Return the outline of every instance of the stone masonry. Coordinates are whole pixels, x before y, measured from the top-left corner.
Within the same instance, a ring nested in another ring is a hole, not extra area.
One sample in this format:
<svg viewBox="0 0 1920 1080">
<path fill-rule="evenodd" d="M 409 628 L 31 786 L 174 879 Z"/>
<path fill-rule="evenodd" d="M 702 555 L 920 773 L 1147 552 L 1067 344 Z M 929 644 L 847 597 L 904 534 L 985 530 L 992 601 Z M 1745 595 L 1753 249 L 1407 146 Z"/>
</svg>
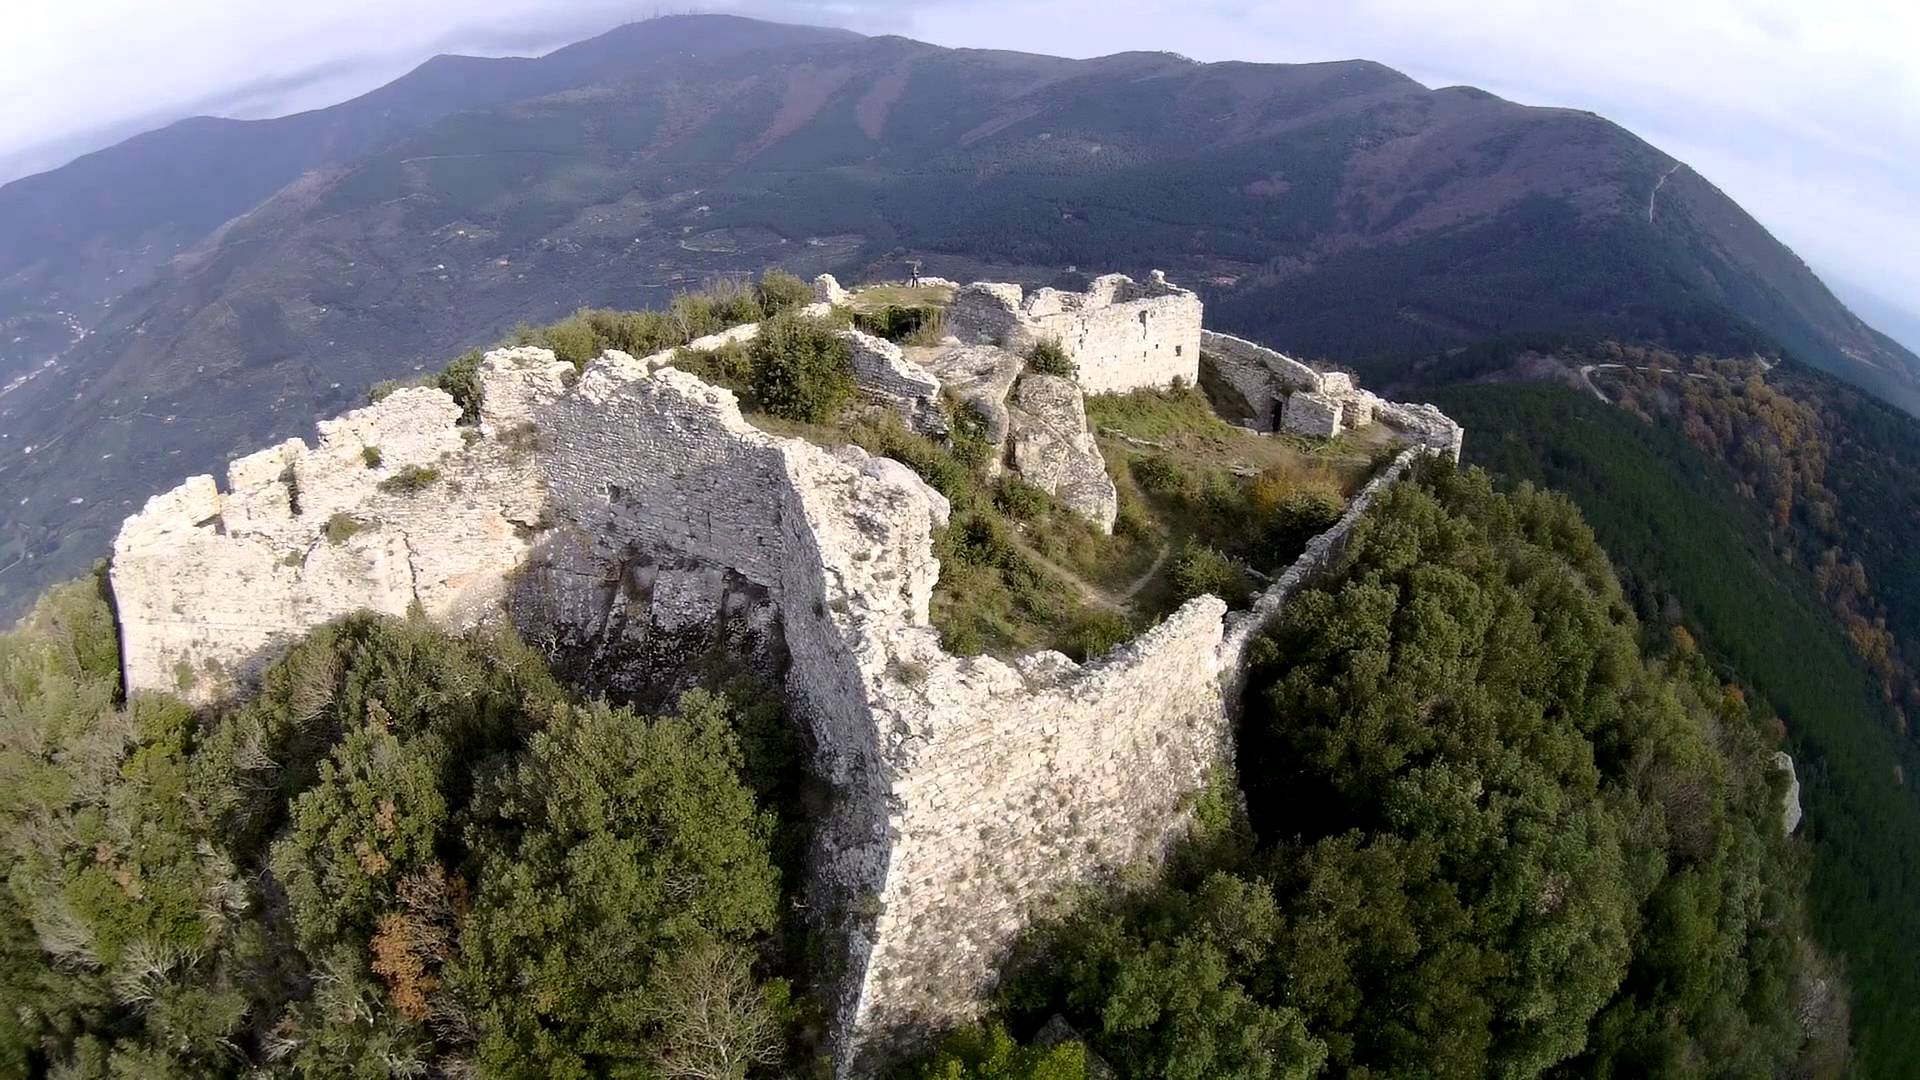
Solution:
<svg viewBox="0 0 1920 1080">
<path fill-rule="evenodd" d="M 1432 405 L 1411 405 L 1389 402 L 1355 385 L 1351 375 L 1343 372 L 1321 372 L 1279 352 L 1233 336 L 1210 331 L 1202 331 L 1202 361 L 1209 370 L 1244 399 L 1251 413 L 1250 425 L 1261 431 L 1275 431 L 1315 438 L 1333 438 L 1349 428 L 1363 428 L 1378 420 L 1406 433 L 1424 445 L 1458 461 L 1463 437 L 1462 428 Z"/>
<path fill-rule="evenodd" d="M 459 427 L 457 405 L 438 389 L 407 389 L 320 426 L 315 446 L 294 440 L 233 462 L 224 491 L 206 475 L 153 498 L 121 528 L 111 570 L 130 692 L 177 691 L 205 703 L 241 688 L 303 631 L 361 608 L 398 615 L 415 609 L 450 629 L 509 618 L 528 639 L 600 672 L 657 671 L 694 644 L 727 643 L 780 662 L 792 711 L 809 728 L 817 773 L 834 790 L 806 881 L 807 906 L 844 945 L 844 970 L 832 992 L 832 1046 L 841 1074 L 873 1074 L 902 1042 L 978 1015 L 1011 943 L 1062 892 L 1156 860 L 1184 832 L 1192 799 L 1230 758 L 1230 720 L 1249 642 L 1300 585 L 1331 560 L 1374 496 L 1422 454 L 1458 452 L 1458 427 L 1430 407 L 1380 404 L 1379 419 L 1405 432 L 1409 446 L 1245 613 L 1209 595 L 1191 601 L 1133 642 L 1085 666 L 1048 651 L 1013 659 L 955 657 L 942 650 L 927 611 L 939 570 L 932 537 L 948 513 L 944 501 L 899 462 L 769 434 L 745 420 L 733 395 L 657 358 L 608 353 L 578 373 L 541 348 L 490 352 L 479 370 L 485 396 L 478 427 Z M 1080 390 L 1027 378 L 1008 413 L 1073 412 Z M 1138 376 L 1138 353 L 1121 355 L 1119 383 Z M 1083 353 L 1082 380 L 1103 362 Z"/>
<path fill-rule="evenodd" d="M 1022 354 L 1042 340 L 1056 340 L 1080 368 L 1080 383 L 1088 393 L 1125 392 L 1146 387 L 1167 386 L 1180 379 L 1190 386 L 1198 379 L 1203 307 L 1195 293 L 1169 283 L 1157 270 L 1145 284 L 1116 273 L 1096 278 L 1087 293 L 1069 293 L 1044 287 L 1027 296 L 1018 284 L 978 283 L 959 288 L 948 311 L 946 328 L 964 343 L 998 345 Z"/>
</svg>

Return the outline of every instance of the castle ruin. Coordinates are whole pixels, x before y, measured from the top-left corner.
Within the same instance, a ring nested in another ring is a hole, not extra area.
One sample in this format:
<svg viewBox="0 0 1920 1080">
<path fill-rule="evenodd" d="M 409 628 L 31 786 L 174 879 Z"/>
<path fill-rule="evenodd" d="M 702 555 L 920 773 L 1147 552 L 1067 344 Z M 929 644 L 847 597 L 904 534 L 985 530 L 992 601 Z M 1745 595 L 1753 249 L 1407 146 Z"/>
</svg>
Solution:
<svg viewBox="0 0 1920 1080">
<path fill-rule="evenodd" d="M 897 1038 L 976 1017 L 1014 938 L 1061 891 L 1157 860 L 1184 831 L 1193 799 L 1230 758 L 1231 718 L 1251 641 L 1300 585 L 1330 561 L 1375 494 L 1424 454 L 1458 455 L 1461 429 L 1432 407 L 1390 404 L 1250 343 L 1210 336 L 1242 370 L 1234 378 L 1284 416 L 1300 393 L 1320 394 L 1352 425 L 1361 413 L 1400 432 L 1403 450 L 1244 612 L 1203 595 L 1116 651 L 1083 665 L 1053 651 L 1006 659 L 945 653 L 928 616 L 946 501 L 897 461 L 760 431 L 742 415 L 736 396 L 674 366 L 671 352 L 640 359 L 610 351 L 578 372 L 540 348 L 497 349 L 482 361 L 479 425 L 461 426 L 459 407 L 443 391 L 414 387 L 320 425 L 315 445 L 295 439 L 232 462 L 224 491 L 206 475 L 153 498 L 120 529 L 111 566 L 128 692 L 169 691 L 206 703 L 242 688 L 307 629 L 356 610 L 423 615 L 454 630 L 500 619 L 602 681 L 635 683 L 668 676 L 676 659 L 720 645 L 780 674 L 833 797 L 809 871 L 807 905 L 844 943 L 844 972 L 832 989 L 834 1051 L 843 1071 L 869 1071 Z M 1088 487 L 1083 393 L 1196 380 L 1203 342 L 1198 298 L 1155 277 L 1147 286 L 1109 276 L 1083 296 L 981 284 L 959 289 L 951 315 L 958 340 L 924 352 L 850 338 L 861 392 L 923 430 L 937 429 L 942 390 L 997 405 L 1015 469 L 1062 485 Z M 1018 379 L 1005 351 L 1042 332 L 1068 345 L 1079 366 L 1079 387 Z M 743 326 L 715 339 L 744 340 L 756 331 Z"/>
</svg>

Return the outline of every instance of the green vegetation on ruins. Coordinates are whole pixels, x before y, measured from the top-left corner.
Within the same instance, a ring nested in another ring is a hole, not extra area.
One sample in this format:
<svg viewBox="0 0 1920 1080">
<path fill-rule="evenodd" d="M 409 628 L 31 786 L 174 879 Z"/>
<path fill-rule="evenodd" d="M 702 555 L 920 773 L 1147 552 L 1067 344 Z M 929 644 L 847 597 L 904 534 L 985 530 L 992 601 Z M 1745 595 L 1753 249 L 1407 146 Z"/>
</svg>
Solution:
<svg viewBox="0 0 1920 1080">
<path fill-rule="evenodd" d="M 1092 1069 L 1007 1042 L 1060 1015 L 1122 1077 L 1491 1076 L 1840 1075 L 1847 1066 L 1847 997 L 1835 968 L 1807 936 L 1805 850 L 1781 834 L 1784 775 L 1771 764 L 1777 729 L 1678 632 L 1642 651 L 1640 628 L 1602 550 L 1567 499 L 1529 488 L 1501 495 L 1484 474 L 1433 464 L 1418 483 L 1393 487 L 1360 522 L 1337 565 L 1293 600 L 1257 644 L 1238 741 L 1240 798 L 1225 779 L 1197 805 L 1197 828 L 1162 877 L 1095 892 L 1029 934 L 1013 959 L 995 1021 L 952 1040 L 922 1075 L 946 1077 L 1083 1077 Z"/>
<path fill-rule="evenodd" d="M 908 431 L 890 408 L 859 403 L 847 347 L 834 336 L 843 318 L 810 319 L 789 308 L 765 320 L 758 338 L 702 351 L 679 349 L 673 365 L 736 392 L 749 419 L 763 429 L 831 446 L 851 444 L 905 463 L 952 503 L 951 522 L 934 537 L 942 569 L 930 612 L 948 650 L 961 654 L 1014 654 L 1051 647 L 1083 661 L 1126 641 L 1194 596 L 1214 591 L 1236 605 L 1300 553 L 1307 540 L 1330 524 L 1392 445 L 1379 431 L 1326 444 L 1249 432 L 1220 420 L 1203 394 L 1191 387 L 1090 397 L 1086 406 L 1121 501 L 1112 537 L 1009 472 L 994 478 L 981 420 L 966 403 L 946 401 L 949 437 L 940 441 Z M 868 315 L 884 321 L 873 328 L 911 343 L 939 324 L 938 315 L 908 315 L 945 296 L 944 290 L 879 286 L 854 291 L 852 323 Z M 591 328 L 655 323 L 651 317 L 590 313 L 560 337 L 593 332 L 569 354 L 577 358 L 620 346 L 618 336 Z M 1035 349 L 1043 367 L 1072 369 L 1057 347 Z M 551 329 L 522 332 L 519 339 L 552 347 Z M 681 297 L 673 308 L 707 310 L 713 301 Z M 703 335 L 722 328 L 701 322 Z"/>
</svg>

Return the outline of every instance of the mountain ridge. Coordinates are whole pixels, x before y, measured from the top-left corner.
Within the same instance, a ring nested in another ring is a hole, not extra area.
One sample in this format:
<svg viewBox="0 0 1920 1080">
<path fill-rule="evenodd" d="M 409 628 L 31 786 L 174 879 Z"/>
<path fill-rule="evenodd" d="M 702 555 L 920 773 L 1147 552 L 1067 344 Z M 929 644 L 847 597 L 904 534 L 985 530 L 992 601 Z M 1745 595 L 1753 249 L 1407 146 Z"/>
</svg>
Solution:
<svg viewBox="0 0 1920 1080">
<path fill-rule="evenodd" d="M 42 375 L 0 397 L 0 416 L 17 441 L 0 443 L 0 495 L 11 509 L 0 538 L 1 599 L 82 568 L 138 497 L 234 453 L 308 431 L 313 417 L 340 411 L 371 382 L 422 370 L 521 321 L 548 322 L 582 304 L 637 308 L 710 277 L 781 267 L 896 277 L 909 256 L 947 277 L 1050 282 L 1064 265 L 1140 273 L 1158 267 L 1201 290 L 1226 329 L 1390 377 L 1407 359 L 1518 331 L 1572 331 L 1723 351 L 1786 349 L 1920 407 L 1920 392 L 1900 374 L 1918 361 L 1858 322 L 1787 248 L 1676 159 L 1590 112 L 1522 106 L 1469 87 L 1431 89 L 1374 61 L 1203 64 L 1161 52 L 1075 60 L 707 16 L 644 22 L 551 54 L 565 70 L 601 72 L 605 53 L 626 65 L 559 90 L 445 113 L 347 161 L 308 168 L 154 260 L 155 276 L 84 321 L 89 334 Z M 22 273 L 0 277 L 0 306 L 18 298 Z M 658 37 L 642 64 L 634 44 Z M 1646 208 L 1663 175 L 1655 222 Z"/>
</svg>

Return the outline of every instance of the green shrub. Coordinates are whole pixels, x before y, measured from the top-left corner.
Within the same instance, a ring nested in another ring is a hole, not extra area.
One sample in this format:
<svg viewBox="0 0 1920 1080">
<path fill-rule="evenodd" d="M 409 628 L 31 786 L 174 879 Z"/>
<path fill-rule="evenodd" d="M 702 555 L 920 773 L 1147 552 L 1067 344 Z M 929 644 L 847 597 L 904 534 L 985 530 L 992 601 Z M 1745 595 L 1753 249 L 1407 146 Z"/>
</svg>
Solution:
<svg viewBox="0 0 1920 1080">
<path fill-rule="evenodd" d="M 1079 1042 L 1066 1042 L 1050 1047 L 1028 1047 L 1018 1044 L 998 1021 L 977 1027 L 964 1029 L 947 1037 L 931 1057 L 910 1074 L 916 1080 L 1083 1080 L 1088 1075 L 1086 1048 Z"/>
<path fill-rule="evenodd" d="M 1178 595 L 1183 601 L 1205 594 L 1213 594 L 1234 603 L 1244 598 L 1246 591 L 1244 572 L 1222 553 L 1205 545 L 1187 544 L 1176 555 L 1170 568 L 1170 578 Z"/>
<path fill-rule="evenodd" d="M 1017 476 L 1008 474 L 1002 477 L 995 486 L 994 503 L 997 508 L 1010 517 L 1024 521 L 1032 520 L 1044 514 L 1050 509 L 1051 499 L 1045 491 Z"/>
<path fill-rule="evenodd" d="M 792 420 L 815 423 L 831 423 L 856 393 L 849 348 L 831 329 L 815 321 L 789 313 L 767 320 L 752 347 L 752 393 L 760 407 L 770 414 Z"/>
<path fill-rule="evenodd" d="M 988 421 L 972 403 L 947 394 L 944 400 L 948 417 L 950 447 L 955 458 L 968 468 L 977 470 L 983 468 L 992 457 L 993 447 L 988 437 Z"/>
<path fill-rule="evenodd" d="M 764 271 L 757 288 L 759 304 L 767 317 L 773 316 L 809 305 L 813 302 L 813 291 L 809 284 L 794 274 L 775 268 Z"/>
<path fill-rule="evenodd" d="M 756 383 L 756 367 L 754 355 L 747 345 L 737 342 L 731 342 L 721 347 L 703 352 L 684 348 L 676 349 L 672 362 L 673 366 L 717 385 L 725 387 L 745 396 L 753 396 Z"/>
<path fill-rule="evenodd" d="M 743 324 L 760 322 L 766 315 L 755 286 L 748 282 L 733 278 L 723 278 L 710 282 L 702 291 L 710 304 L 714 320 L 723 328 Z"/>
<path fill-rule="evenodd" d="M 1135 481 L 1146 491 L 1157 494 L 1169 494 L 1179 490 L 1187 478 L 1183 468 L 1166 455 L 1157 455 L 1137 457 L 1130 461 L 1129 468 Z"/>
<path fill-rule="evenodd" d="M 1038 374 L 1074 378 L 1077 374 L 1077 367 L 1060 342 L 1047 338 L 1035 344 L 1028 352 L 1026 358 L 1026 371 Z"/>
<path fill-rule="evenodd" d="M 588 310 L 583 308 L 572 315 L 540 332 L 540 343 L 554 352 L 557 358 L 581 369 L 603 351 Z"/>
<path fill-rule="evenodd" d="M 375 404 L 390 396 L 400 389 L 404 388 L 407 384 L 399 380 L 388 379 L 374 383 L 368 392 L 368 398 L 369 404 Z"/>
<path fill-rule="evenodd" d="M 433 468 L 407 464 L 394 475 L 379 482 L 376 489 L 388 494 L 413 495 L 440 480 L 440 473 Z"/>
<path fill-rule="evenodd" d="M 343 512 L 336 512 L 329 519 L 325 528 L 325 535 L 329 542 L 336 545 L 343 543 L 362 529 L 361 523 L 350 515 Z"/>
<path fill-rule="evenodd" d="M 1344 513 L 1345 503 L 1336 493 L 1320 489 L 1305 489 L 1293 492 L 1283 498 L 1274 514 L 1269 530 L 1269 544 L 1276 558 L 1290 559 L 1293 553 L 1303 549 L 1308 541 L 1334 524 Z"/>
<path fill-rule="evenodd" d="M 852 314 L 852 325 L 863 332 L 895 342 L 925 344 L 937 343 L 944 331 L 944 309 L 938 305 L 924 304 L 920 305 L 889 305 L 872 311 L 857 311 Z"/>
<path fill-rule="evenodd" d="M 380 449 L 376 446 L 364 446 L 361 455 L 366 468 L 375 469 L 380 467 L 383 459 Z"/>
<path fill-rule="evenodd" d="M 460 424 L 475 425 L 479 419 L 483 390 L 478 374 L 478 367 L 484 356 L 478 349 L 464 353 L 433 378 L 432 385 L 449 394 L 461 409 Z"/>
<path fill-rule="evenodd" d="M 679 344 L 719 331 L 725 328 L 715 311 L 715 305 L 709 297 L 700 293 L 682 293 L 675 296 L 668 309 L 668 315 L 677 333 Z"/>
<path fill-rule="evenodd" d="M 1062 640 L 1062 651 L 1080 662 L 1096 659 L 1132 639 L 1136 633 L 1133 624 L 1125 615 L 1111 610 L 1099 609 L 1087 613 L 1069 628 Z"/>
</svg>

